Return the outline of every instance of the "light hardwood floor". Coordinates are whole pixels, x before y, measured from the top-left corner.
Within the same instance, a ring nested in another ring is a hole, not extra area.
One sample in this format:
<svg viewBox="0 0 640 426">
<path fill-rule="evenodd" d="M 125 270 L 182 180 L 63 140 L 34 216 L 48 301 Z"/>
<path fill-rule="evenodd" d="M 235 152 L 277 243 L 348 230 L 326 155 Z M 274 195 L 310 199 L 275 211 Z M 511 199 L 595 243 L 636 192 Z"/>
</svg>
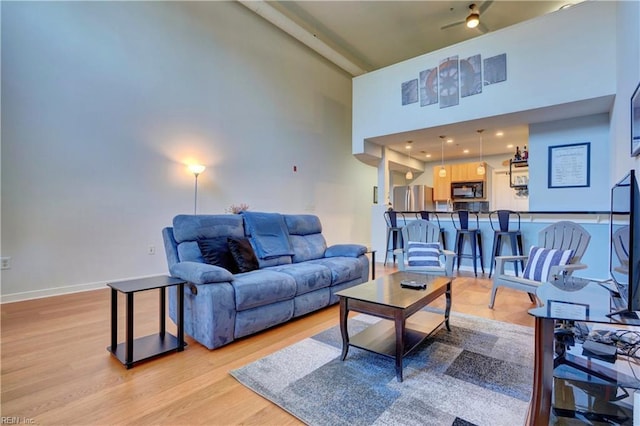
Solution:
<svg viewBox="0 0 640 426">
<path fill-rule="evenodd" d="M 301 424 L 296 418 L 239 384 L 228 372 L 337 324 L 339 313 L 337 304 L 330 307 L 212 351 L 187 338 L 188 346 L 184 352 L 171 354 L 136 366 L 128 371 L 105 350 L 110 343 L 110 297 L 107 289 L 1 305 L 1 416 L 17 417 L 21 424 L 56 425 L 159 424 L 182 425 L 192 424 L 223 425 L 247 424 L 272 425 Z M 478 278 L 462 272 L 453 283 L 453 311 L 529 326 L 533 326 L 533 318 L 526 313 L 532 306 L 526 294 L 508 289 L 500 289 L 494 310 L 487 308 L 491 280 Z M 135 335 L 140 336 L 157 332 L 158 292 L 150 291 L 137 294 L 135 298 Z M 124 336 L 124 299 L 121 295 L 119 302 L 119 336 Z M 393 272 L 393 268 L 376 264 L 377 275 Z M 175 326 L 168 320 L 168 330 L 175 333 Z"/>
</svg>

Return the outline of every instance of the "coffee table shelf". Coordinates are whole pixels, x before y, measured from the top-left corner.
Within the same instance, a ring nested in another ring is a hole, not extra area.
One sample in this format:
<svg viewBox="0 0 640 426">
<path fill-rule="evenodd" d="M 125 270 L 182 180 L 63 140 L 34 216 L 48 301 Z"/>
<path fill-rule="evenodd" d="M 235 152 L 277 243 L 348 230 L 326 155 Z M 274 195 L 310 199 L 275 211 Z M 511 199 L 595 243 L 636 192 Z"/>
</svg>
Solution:
<svg viewBox="0 0 640 426">
<path fill-rule="evenodd" d="M 390 357 L 395 359 L 396 353 L 396 344 L 395 325 L 393 321 L 383 319 L 367 328 L 361 332 L 351 337 L 349 342 L 350 346 L 356 347 Z M 443 313 L 438 313 L 421 311 L 416 313 L 406 322 L 405 335 L 404 337 L 405 345 L 403 356 L 408 354 L 427 338 L 437 331 L 445 323 Z"/>
</svg>

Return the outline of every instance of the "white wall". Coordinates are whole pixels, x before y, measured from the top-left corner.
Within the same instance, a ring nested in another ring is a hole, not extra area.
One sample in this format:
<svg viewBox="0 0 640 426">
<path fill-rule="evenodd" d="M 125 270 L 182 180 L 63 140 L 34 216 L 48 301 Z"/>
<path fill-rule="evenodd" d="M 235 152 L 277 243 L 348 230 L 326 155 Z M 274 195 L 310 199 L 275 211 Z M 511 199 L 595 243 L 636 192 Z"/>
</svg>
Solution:
<svg viewBox="0 0 640 426">
<path fill-rule="evenodd" d="M 2 256 L 11 256 L 12 268 L 1 272 L 2 300 L 7 301 L 100 287 L 106 282 L 167 272 L 160 230 L 178 213 L 193 213 L 194 178 L 184 164 L 195 161 L 208 166 L 199 181 L 199 213 L 223 213 L 230 204 L 248 203 L 252 210 L 319 214 L 329 244 L 345 242 L 369 243 L 371 192 L 377 172 L 351 156 L 351 78 L 241 5 L 233 2 L 2 2 Z M 157 248 L 156 256 L 146 254 L 150 244 Z"/>
<path fill-rule="evenodd" d="M 608 211 L 610 207 L 609 157 L 611 148 L 609 130 L 609 114 L 598 114 L 589 116 L 529 125 L 529 190 L 530 194 L 529 207 L 531 211 Z M 554 146 L 576 144 L 590 142 L 590 181 L 588 187 L 565 188 L 548 188 L 548 163 L 549 159 L 548 150 L 550 146 Z"/>
<path fill-rule="evenodd" d="M 375 149 L 367 149 L 367 138 L 532 110 L 613 95 L 616 90 L 616 2 L 590 1 L 494 32 L 354 78 L 353 123 L 353 154 L 367 153 L 367 157 L 376 157 Z M 483 87 L 483 93 L 461 99 L 459 105 L 440 109 L 437 104 L 421 107 L 419 103 L 401 106 L 401 83 L 418 78 L 419 72 L 437 66 L 441 60 L 454 55 L 464 58 L 480 53 L 483 59 L 503 53 L 507 55 L 507 81 Z"/>
<path fill-rule="evenodd" d="M 630 98 L 635 88 L 640 82 L 640 1 L 624 1 L 618 3 L 616 33 L 617 46 L 616 53 L 616 96 L 611 114 L 611 137 L 612 145 L 610 161 L 611 183 L 615 182 L 622 178 L 632 167 L 637 169 L 640 160 L 630 157 Z"/>
</svg>

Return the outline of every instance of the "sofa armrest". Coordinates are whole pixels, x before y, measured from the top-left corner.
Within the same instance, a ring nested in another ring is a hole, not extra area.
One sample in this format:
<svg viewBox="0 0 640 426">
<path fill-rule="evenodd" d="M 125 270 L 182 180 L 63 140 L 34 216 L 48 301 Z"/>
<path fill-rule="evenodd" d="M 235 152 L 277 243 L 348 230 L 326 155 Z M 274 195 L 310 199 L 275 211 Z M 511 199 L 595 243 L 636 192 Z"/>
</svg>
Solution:
<svg viewBox="0 0 640 426">
<path fill-rule="evenodd" d="M 365 246 L 358 244 L 338 244 L 328 247 L 325 251 L 324 258 L 335 257 L 358 257 L 366 253 L 367 249 Z"/>
<path fill-rule="evenodd" d="M 195 284 L 205 284 L 212 283 L 229 282 L 233 280 L 233 274 L 226 269 L 213 265 L 203 263 L 188 261 L 184 261 L 175 264 L 170 267 L 170 272 L 172 276 L 180 278 Z"/>
</svg>

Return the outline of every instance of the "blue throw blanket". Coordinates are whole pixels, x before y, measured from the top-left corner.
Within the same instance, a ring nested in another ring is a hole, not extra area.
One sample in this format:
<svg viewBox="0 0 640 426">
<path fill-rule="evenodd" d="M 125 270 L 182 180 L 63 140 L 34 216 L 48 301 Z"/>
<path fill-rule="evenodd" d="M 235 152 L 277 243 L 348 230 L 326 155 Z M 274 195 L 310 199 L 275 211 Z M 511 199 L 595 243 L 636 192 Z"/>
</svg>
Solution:
<svg viewBox="0 0 640 426">
<path fill-rule="evenodd" d="M 250 212 L 246 211 L 242 213 L 244 217 L 246 225 L 251 235 L 259 258 L 266 259 L 294 254 L 289 241 L 289 235 L 287 226 L 282 215 L 278 213 L 270 213 Z"/>
</svg>

